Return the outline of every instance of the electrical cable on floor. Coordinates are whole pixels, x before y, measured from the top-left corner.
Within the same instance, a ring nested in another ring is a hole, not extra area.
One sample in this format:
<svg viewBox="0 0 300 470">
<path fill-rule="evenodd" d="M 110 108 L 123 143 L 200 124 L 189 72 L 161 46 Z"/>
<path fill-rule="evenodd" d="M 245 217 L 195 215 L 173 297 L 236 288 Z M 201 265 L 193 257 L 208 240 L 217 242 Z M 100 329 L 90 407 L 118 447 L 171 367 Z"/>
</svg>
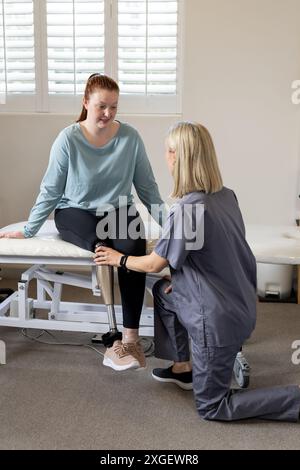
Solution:
<svg viewBox="0 0 300 470">
<path fill-rule="evenodd" d="M 104 354 L 95 347 L 88 344 L 80 343 L 62 342 L 58 341 L 56 337 L 51 333 L 47 330 L 43 330 L 36 336 L 30 336 L 27 331 L 27 329 L 22 329 L 21 332 L 23 336 L 32 341 L 35 341 L 43 344 L 52 345 L 73 346 L 82 347 L 86 347 L 92 349 L 100 355 L 104 357 Z M 151 338 L 147 337 L 140 337 L 140 343 L 143 349 L 145 356 L 149 357 L 153 355 L 154 349 L 154 342 Z M 55 340 L 51 341 L 40 340 L 39 338 L 45 334 L 47 334 Z"/>
<path fill-rule="evenodd" d="M 27 333 L 27 329 L 22 329 L 21 332 L 23 336 L 32 341 L 38 342 L 44 344 L 50 345 L 69 346 L 86 347 L 91 349 L 98 353 L 100 355 L 104 357 L 104 353 L 103 353 L 93 346 L 87 344 L 81 343 L 60 342 L 57 339 L 53 334 L 46 330 L 43 330 L 39 335 L 35 337 L 31 336 Z M 47 341 L 38 339 L 45 333 L 54 338 L 55 341 Z"/>
</svg>

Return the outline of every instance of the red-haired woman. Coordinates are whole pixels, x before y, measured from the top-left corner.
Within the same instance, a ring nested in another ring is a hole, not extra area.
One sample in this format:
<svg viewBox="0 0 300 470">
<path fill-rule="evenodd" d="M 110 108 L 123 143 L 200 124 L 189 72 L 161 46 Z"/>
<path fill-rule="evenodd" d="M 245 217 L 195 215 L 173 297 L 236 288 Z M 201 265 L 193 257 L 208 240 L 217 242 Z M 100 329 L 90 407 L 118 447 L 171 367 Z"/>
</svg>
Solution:
<svg viewBox="0 0 300 470">
<path fill-rule="evenodd" d="M 23 231 L 17 232 L 1 233 L 1 237 L 20 238 L 34 237 L 51 212 L 55 209 L 55 222 L 62 239 L 92 252 L 99 241 L 105 239 L 108 245 L 126 254 L 138 256 L 145 254 L 146 243 L 143 234 L 143 224 L 133 202 L 132 184 L 140 198 L 150 213 L 152 207 L 160 208 L 163 203 L 141 138 L 134 128 L 115 119 L 118 107 L 119 91 L 118 84 L 110 77 L 97 73 L 90 75 L 85 88 L 82 110 L 77 122 L 62 130 L 56 139 L 51 149 L 49 165 L 41 184 L 40 192 Z M 138 331 L 145 287 L 145 274 L 118 269 L 119 283 L 122 301 L 124 330 L 122 340 L 116 340 L 112 346 L 105 351 L 104 364 L 116 370 L 145 367 L 145 358 L 138 340 Z M 107 283 L 107 276 L 99 266 L 98 278 L 101 285 Z M 163 213 L 158 210 L 153 214 L 159 223 Z M 109 234 L 105 229 L 107 217 L 109 221 Z M 114 303 L 112 298 L 104 302 L 108 304 Z M 139 237 L 136 232 L 132 227 L 138 228 Z"/>
</svg>

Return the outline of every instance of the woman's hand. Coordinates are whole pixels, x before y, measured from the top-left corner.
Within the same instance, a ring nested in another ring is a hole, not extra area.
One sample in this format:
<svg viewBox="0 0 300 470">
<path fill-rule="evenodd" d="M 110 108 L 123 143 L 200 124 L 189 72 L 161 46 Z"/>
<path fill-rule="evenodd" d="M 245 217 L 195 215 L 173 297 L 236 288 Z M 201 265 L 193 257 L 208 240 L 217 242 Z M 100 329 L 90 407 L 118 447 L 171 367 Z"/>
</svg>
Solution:
<svg viewBox="0 0 300 470">
<path fill-rule="evenodd" d="M 123 254 L 113 249 L 103 246 L 99 246 L 95 251 L 94 260 L 97 265 L 108 265 L 118 267 L 120 266 L 120 260 Z"/>
<path fill-rule="evenodd" d="M 167 275 L 168 276 L 164 276 L 164 279 L 170 282 L 170 284 L 165 288 L 164 292 L 167 294 L 171 293 L 172 291 L 171 276 Z"/>
<path fill-rule="evenodd" d="M 23 232 L 19 231 L 12 231 L 10 232 L 0 232 L 0 238 L 5 238 L 20 239 L 24 239 L 25 237 Z"/>
</svg>

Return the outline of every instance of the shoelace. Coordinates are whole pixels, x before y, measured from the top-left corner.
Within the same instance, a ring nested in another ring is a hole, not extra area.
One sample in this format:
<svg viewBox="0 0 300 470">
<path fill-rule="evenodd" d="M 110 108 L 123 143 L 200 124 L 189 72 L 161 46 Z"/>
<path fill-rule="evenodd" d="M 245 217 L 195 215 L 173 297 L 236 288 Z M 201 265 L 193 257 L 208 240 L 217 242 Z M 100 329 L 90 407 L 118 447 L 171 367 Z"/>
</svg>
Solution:
<svg viewBox="0 0 300 470">
<path fill-rule="evenodd" d="M 128 355 L 133 355 L 137 353 L 137 345 L 134 343 L 122 343 L 120 344 L 119 344 L 114 347 L 114 351 L 120 358 L 124 357 Z"/>
</svg>

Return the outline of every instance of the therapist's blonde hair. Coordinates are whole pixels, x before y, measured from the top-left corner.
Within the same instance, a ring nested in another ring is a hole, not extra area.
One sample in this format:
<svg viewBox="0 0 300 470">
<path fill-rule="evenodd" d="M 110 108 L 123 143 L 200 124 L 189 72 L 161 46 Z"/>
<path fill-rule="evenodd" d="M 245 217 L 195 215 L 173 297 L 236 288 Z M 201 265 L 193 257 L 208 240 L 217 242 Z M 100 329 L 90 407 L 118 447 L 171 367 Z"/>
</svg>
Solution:
<svg viewBox="0 0 300 470">
<path fill-rule="evenodd" d="M 219 168 L 213 141 L 207 129 L 199 123 L 189 122 L 179 122 L 170 129 L 167 136 L 167 144 L 170 150 L 176 151 L 176 157 L 173 174 L 174 184 L 174 188 L 171 196 L 177 198 L 194 191 L 203 191 L 206 193 L 214 193 L 222 189 L 223 185 L 222 178 Z"/>
</svg>

